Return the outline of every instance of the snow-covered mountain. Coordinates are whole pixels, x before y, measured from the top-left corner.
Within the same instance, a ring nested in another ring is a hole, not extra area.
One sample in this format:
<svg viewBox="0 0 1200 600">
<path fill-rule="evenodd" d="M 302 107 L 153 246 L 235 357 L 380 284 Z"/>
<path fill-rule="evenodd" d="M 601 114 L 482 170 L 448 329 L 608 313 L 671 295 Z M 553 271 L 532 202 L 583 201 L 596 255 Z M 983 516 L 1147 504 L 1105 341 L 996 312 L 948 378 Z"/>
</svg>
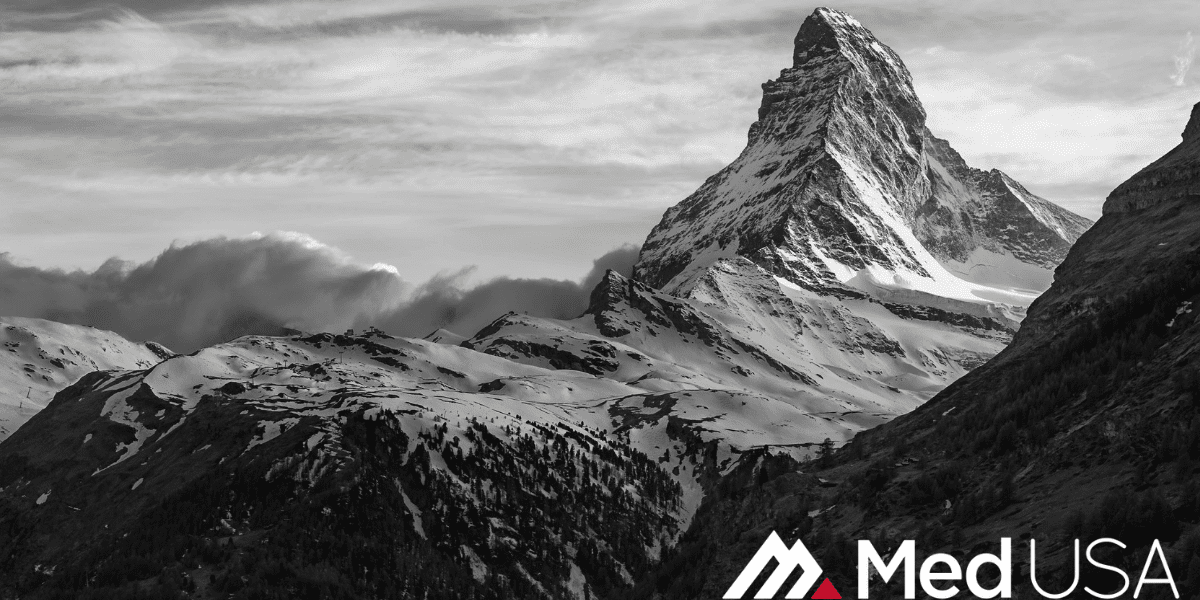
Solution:
<svg viewBox="0 0 1200 600">
<path fill-rule="evenodd" d="M 729 445 L 705 444 L 667 413 L 675 403 L 707 404 L 699 409 L 718 416 L 745 402 L 746 393 L 706 394 L 702 400 L 657 393 L 653 383 L 598 377 L 587 372 L 528 365 L 461 347 L 370 332 L 363 334 L 243 338 L 138 370 L 96 372 L 68 388 L 0 446 L 0 553 L 8 573 L 20 573 L 24 583 L 0 577 L 0 586 L 70 585 L 92 559 L 135 552 L 175 564 L 172 548 L 152 541 L 167 536 L 209 550 L 179 576 L 211 598 L 248 590 L 246 580 L 267 576 L 255 570 L 282 568 L 255 553 L 285 547 L 290 559 L 326 563 L 349 572 L 380 571 L 392 590 L 432 589 L 458 593 L 488 589 L 504 597 L 585 597 L 624 586 L 676 541 L 701 499 L 700 473 L 713 474 L 737 459 Z M 302 539 L 317 531 L 360 548 L 364 535 L 378 543 L 362 556 L 331 556 L 322 544 L 294 548 L 286 522 L 302 529 Z M 106 563 L 113 588 L 137 589 L 136 574 Z M 98 554 L 77 552 L 77 539 Z M 368 523 L 362 513 L 379 511 Z"/>
<path fill-rule="evenodd" d="M 112 332 L 76 325 L 69 325 L 40 319 L 13 317 L 0 317 L 0 407 L 0 440 L 4 439 L 49 403 L 54 394 L 89 372 L 101 370 L 122 370 L 146 368 L 170 356 L 170 351 L 155 343 L 133 343 Z"/>
<path fill-rule="evenodd" d="M 1030 302 L 1051 283 L 1054 267 L 1090 222 L 1034 195 L 1003 172 L 971 169 L 955 150 L 929 132 L 909 75 L 899 58 L 852 17 L 830 9 L 818 9 L 804 22 L 796 39 L 794 66 L 764 85 L 763 103 L 743 154 L 684 201 L 668 210 L 645 242 L 631 282 L 611 273 L 596 289 L 588 314 L 571 322 L 512 315 L 501 318 L 464 345 L 516 361 L 657 385 L 667 394 L 687 389 L 693 397 L 732 389 L 756 398 L 746 408 L 704 422 L 702 437 L 752 446 L 811 448 L 827 437 L 840 443 L 862 428 L 908 412 L 1006 346 Z M 787 428 L 786 436 L 772 426 L 738 435 L 736 426 L 718 426 L 760 411 L 773 405 Z M 812 427 L 812 415 L 837 415 L 837 427 Z M 681 419 L 702 418 L 679 412 Z"/>
<path fill-rule="evenodd" d="M 1006 346 L 1031 300 L 1051 282 L 1053 268 L 1088 222 L 1033 195 L 1003 173 L 974 170 L 925 128 L 923 111 L 900 59 L 852 18 L 821 8 L 805 21 L 796 40 L 795 66 L 764 86 L 763 105 L 744 154 L 665 215 L 646 242 L 632 279 L 609 271 L 594 290 L 586 313 L 569 321 L 505 314 L 467 339 L 440 329 L 421 340 L 393 338 L 381 332 L 242 338 L 185 356 L 155 356 L 113 372 L 100 362 L 0 446 L 0 595 L 71 595 L 95 583 L 117 597 L 176 587 L 205 598 L 278 594 L 357 597 L 428 597 L 579 598 L 618 596 L 681 538 L 702 500 L 737 470 L 767 453 L 810 456 L 913 409 Z"/>
<path fill-rule="evenodd" d="M 743 153 L 685 200 L 668 210 L 645 242 L 633 278 L 695 304 L 699 310 L 725 315 L 728 328 L 782 354 L 793 368 L 816 378 L 815 394 L 847 386 L 857 388 L 848 399 L 858 407 L 876 406 L 893 415 L 907 411 L 1001 350 L 1017 328 L 1029 303 L 1052 282 L 1054 268 L 1090 222 L 1031 193 L 1003 172 L 972 169 L 946 141 L 934 137 L 925 126 L 925 113 L 901 59 L 849 15 L 822 7 L 805 20 L 795 40 L 794 65 L 764 85 L 763 102 Z"/>
<path fill-rule="evenodd" d="M 803 24 L 795 40 L 794 65 L 765 85 L 758 121 L 751 126 L 747 147 L 734 162 L 707 180 L 697 192 L 669 210 L 648 237 L 635 270 L 635 279 L 679 295 L 687 295 L 705 270 L 720 262 L 744 258 L 801 289 L 838 297 L 903 297 L 905 303 L 950 306 L 965 313 L 968 305 L 1025 305 L 1049 285 L 1051 271 L 1090 222 L 1034 195 L 1002 172 L 971 169 L 946 141 L 935 138 L 925 126 L 925 112 L 913 89 L 911 77 L 899 57 L 852 17 L 824 7 L 815 11 Z"/>
</svg>

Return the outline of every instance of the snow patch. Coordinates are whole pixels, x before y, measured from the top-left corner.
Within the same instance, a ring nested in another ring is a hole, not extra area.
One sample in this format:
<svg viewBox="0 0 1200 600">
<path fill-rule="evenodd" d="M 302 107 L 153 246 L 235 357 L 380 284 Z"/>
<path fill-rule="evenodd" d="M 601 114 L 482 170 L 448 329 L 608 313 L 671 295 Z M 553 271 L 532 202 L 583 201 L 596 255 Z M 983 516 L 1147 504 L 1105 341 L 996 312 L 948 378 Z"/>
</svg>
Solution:
<svg viewBox="0 0 1200 600">
<path fill-rule="evenodd" d="M 271 441 L 277 438 L 293 426 L 299 423 L 300 418 L 286 418 L 275 421 L 269 420 L 260 422 L 259 425 L 263 431 L 250 442 L 244 452 Z"/>
<path fill-rule="evenodd" d="M 323 432 L 317 432 L 308 438 L 306 442 L 306 447 L 308 451 L 311 451 L 320 444 L 325 437 L 326 434 Z"/>
<path fill-rule="evenodd" d="M 567 583 L 568 590 L 573 597 L 579 600 L 587 600 L 593 597 L 589 592 L 586 578 L 579 566 L 573 561 L 571 561 L 570 577 Z"/>
<path fill-rule="evenodd" d="M 1189 314 L 1193 311 L 1191 310 L 1192 302 L 1190 301 L 1184 301 L 1177 309 L 1175 315 L 1166 325 L 1166 327 L 1173 327 L 1178 317 L 1184 314 Z"/>
<path fill-rule="evenodd" d="M 464 544 L 460 546 L 464 557 L 468 560 L 472 573 L 473 578 L 479 583 L 483 583 L 486 579 L 488 572 L 488 568 L 481 558 L 468 546 Z"/>
<path fill-rule="evenodd" d="M 405 506 L 413 517 L 414 530 L 424 539 L 428 539 L 423 527 L 422 512 L 412 501 L 401 487 L 399 481 L 395 482 L 401 494 Z"/>
</svg>

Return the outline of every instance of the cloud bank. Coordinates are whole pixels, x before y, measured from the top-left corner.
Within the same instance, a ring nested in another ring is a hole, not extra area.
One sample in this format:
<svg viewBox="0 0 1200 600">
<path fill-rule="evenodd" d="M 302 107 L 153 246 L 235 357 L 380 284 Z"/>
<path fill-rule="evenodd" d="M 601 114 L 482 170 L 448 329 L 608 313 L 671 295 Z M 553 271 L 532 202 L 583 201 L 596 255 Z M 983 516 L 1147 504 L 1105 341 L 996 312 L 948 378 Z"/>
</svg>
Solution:
<svg viewBox="0 0 1200 600">
<path fill-rule="evenodd" d="M 287 328 L 308 331 L 339 331 L 372 325 L 399 336 L 423 336 L 441 327 L 468 336 L 508 310 L 553 318 L 574 318 L 586 309 L 590 292 L 608 267 L 629 274 L 639 249 L 626 245 L 599 257 L 581 280 L 495 278 L 470 288 L 466 283 L 472 269 L 435 277 L 421 285 L 405 282 L 394 267 L 386 265 L 364 266 L 355 263 L 344 253 L 302 234 L 281 233 L 238 238 L 215 238 L 169 248 L 150 261 L 138 264 L 112 259 L 93 272 L 52 270 L 15 264 L 7 254 L 0 254 L 0 314 L 43 318 L 110 329 L 130 339 L 158 341 L 181 353 L 248 334 L 280 334 Z"/>
</svg>

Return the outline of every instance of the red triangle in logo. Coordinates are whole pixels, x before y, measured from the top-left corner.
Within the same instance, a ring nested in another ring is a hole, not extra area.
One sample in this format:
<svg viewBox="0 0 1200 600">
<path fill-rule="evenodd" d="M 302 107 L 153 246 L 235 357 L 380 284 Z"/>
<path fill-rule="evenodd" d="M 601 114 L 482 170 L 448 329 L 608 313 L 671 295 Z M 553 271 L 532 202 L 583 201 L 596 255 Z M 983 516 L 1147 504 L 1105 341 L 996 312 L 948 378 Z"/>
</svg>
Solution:
<svg viewBox="0 0 1200 600">
<path fill-rule="evenodd" d="M 813 594 L 812 599 L 815 600 L 840 600 L 842 597 L 827 577 Z"/>
</svg>

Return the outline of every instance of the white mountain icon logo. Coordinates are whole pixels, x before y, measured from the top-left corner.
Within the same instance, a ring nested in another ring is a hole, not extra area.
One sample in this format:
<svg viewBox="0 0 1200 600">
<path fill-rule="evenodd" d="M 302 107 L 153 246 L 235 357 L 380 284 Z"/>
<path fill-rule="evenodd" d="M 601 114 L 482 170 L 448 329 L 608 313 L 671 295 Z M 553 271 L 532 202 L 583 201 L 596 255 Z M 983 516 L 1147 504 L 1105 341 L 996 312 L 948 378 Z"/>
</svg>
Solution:
<svg viewBox="0 0 1200 600">
<path fill-rule="evenodd" d="M 779 564 L 768 579 L 753 597 L 760 600 L 774 598 L 779 589 L 798 566 L 801 570 L 801 576 L 784 598 L 792 600 L 805 598 L 809 590 L 821 576 L 822 569 L 800 539 L 789 549 L 777 533 L 773 531 L 722 598 L 729 600 L 735 600 L 743 598 L 749 588 L 774 558 Z M 842 597 L 827 577 L 812 596 L 813 600 L 838 600 Z"/>
</svg>

